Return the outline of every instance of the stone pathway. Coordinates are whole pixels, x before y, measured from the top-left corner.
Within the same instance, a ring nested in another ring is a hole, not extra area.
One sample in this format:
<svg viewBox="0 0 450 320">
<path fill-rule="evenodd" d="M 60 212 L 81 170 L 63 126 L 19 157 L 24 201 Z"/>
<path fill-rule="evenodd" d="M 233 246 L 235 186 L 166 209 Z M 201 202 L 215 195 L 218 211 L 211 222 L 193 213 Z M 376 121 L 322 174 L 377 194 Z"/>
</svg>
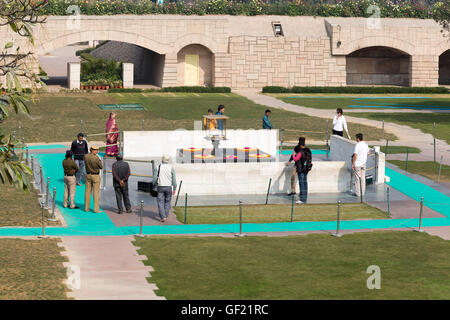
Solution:
<svg viewBox="0 0 450 320">
<path fill-rule="evenodd" d="M 428 234 L 438 236 L 446 240 L 450 240 L 450 227 L 426 227 L 428 228 L 424 228 L 424 229 Z"/>
<path fill-rule="evenodd" d="M 149 272 L 154 271 L 152 267 L 144 265 L 142 261 L 147 259 L 146 257 L 138 254 L 136 250 L 139 248 L 133 246 L 134 236 L 75 236 L 71 237 L 65 236 L 60 244 L 66 251 L 62 253 L 68 257 L 69 262 L 65 263 L 66 268 L 70 265 L 79 267 L 80 273 L 80 289 L 72 288 L 72 292 L 68 292 L 68 296 L 76 299 L 91 300 L 161 300 L 166 298 L 155 295 L 154 290 L 158 289 L 156 285 L 148 282 L 146 278 L 151 277 Z"/>
<path fill-rule="evenodd" d="M 405 125 L 401 125 L 389 122 L 385 122 L 385 130 L 396 135 L 399 139 L 394 142 L 390 142 L 390 146 L 405 146 L 416 147 L 422 150 L 420 154 L 411 155 L 410 160 L 427 161 L 433 161 L 433 138 L 431 134 L 423 133 L 420 129 L 415 129 Z M 241 89 L 234 92 L 246 97 L 257 104 L 273 107 L 293 112 L 306 114 L 312 116 L 329 119 L 331 120 L 334 115 L 334 110 L 330 109 L 321 109 L 309 108 L 287 103 L 272 96 L 261 94 L 256 90 L 248 90 Z M 436 139 L 437 151 L 436 157 L 438 162 L 442 154 L 444 164 L 450 165 L 450 147 L 445 141 Z M 383 122 L 374 120 L 364 119 L 364 124 L 367 125 L 381 128 Z M 346 118 L 348 122 L 361 122 L 362 118 L 352 117 L 346 114 Z M 380 141 L 366 141 L 370 144 L 380 144 Z M 404 155 L 398 155 L 397 159 L 404 159 Z M 350 129 L 351 134 L 355 134 Z M 382 112 L 380 109 L 376 112 Z M 394 157 L 388 157 L 393 160 Z"/>
</svg>

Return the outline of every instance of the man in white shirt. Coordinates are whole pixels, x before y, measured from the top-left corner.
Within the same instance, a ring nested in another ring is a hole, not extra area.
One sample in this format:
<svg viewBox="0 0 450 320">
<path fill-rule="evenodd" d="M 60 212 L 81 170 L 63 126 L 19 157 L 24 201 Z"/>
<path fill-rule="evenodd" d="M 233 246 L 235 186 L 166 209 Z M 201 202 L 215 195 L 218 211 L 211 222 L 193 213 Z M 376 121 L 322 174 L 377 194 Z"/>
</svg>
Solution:
<svg viewBox="0 0 450 320">
<path fill-rule="evenodd" d="M 356 139 L 357 143 L 355 147 L 353 156 L 352 161 L 352 168 L 353 174 L 355 178 L 354 185 L 354 190 L 357 197 L 361 196 L 361 191 L 364 196 L 365 192 L 365 173 L 366 167 L 367 157 L 369 153 L 369 148 L 367 144 L 363 140 L 363 134 L 361 133 L 356 134 Z"/>
</svg>

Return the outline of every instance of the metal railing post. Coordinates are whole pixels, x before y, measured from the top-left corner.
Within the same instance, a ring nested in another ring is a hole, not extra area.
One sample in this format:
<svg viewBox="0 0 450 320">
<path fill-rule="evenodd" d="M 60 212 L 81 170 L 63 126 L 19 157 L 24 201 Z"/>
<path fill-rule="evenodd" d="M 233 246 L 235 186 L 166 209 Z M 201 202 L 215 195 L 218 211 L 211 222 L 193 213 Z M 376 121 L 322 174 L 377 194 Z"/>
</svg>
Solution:
<svg viewBox="0 0 450 320">
<path fill-rule="evenodd" d="M 51 208 L 49 206 L 49 189 L 50 177 L 47 177 L 46 191 L 45 202 L 45 208 L 47 209 Z"/>
<path fill-rule="evenodd" d="M 139 237 L 144 237 L 143 232 L 142 234 L 143 228 L 143 212 L 144 202 L 145 201 L 141 200 L 140 205 L 140 221 L 139 234 L 135 235 Z"/>
<path fill-rule="evenodd" d="M 106 165 L 105 156 L 101 158 L 102 162 L 102 166 L 103 168 L 102 171 L 102 177 L 101 182 L 102 186 L 101 189 L 104 190 L 106 189 Z"/>
<path fill-rule="evenodd" d="M 415 231 L 418 232 L 422 232 L 425 231 L 421 228 L 422 224 L 423 207 L 423 202 L 424 198 L 423 196 L 421 197 L 420 206 L 419 221 L 419 225 L 418 229 L 413 230 Z"/>
<path fill-rule="evenodd" d="M 405 171 L 408 172 L 408 166 L 409 150 L 407 146 L 406 149 L 406 158 Z"/>
<path fill-rule="evenodd" d="M 20 140 L 22 137 L 22 124 L 20 120 L 18 122 L 18 136 Z"/>
<path fill-rule="evenodd" d="M 327 118 L 326 123 L 326 156 L 328 159 L 329 155 L 329 131 L 328 129 L 329 121 Z"/>
<path fill-rule="evenodd" d="M 291 222 L 293 222 L 294 206 L 295 195 L 293 195 L 291 201 Z"/>
<path fill-rule="evenodd" d="M 181 188 L 182 184 L 183 181 L 181 179 L 177 194 L 176 200 L 174 206 L 174 208 L 177 204 Z"/>
<path fill-rule="evenodd" d="M 35 183 L 35 179 L 34 164 L 34 157 L 35 156 L 31 155 L 31 164 L 32 178 L 31 182 L 34 183 Z"/>
<path fill-rule="evenodd" d="M 441 174 L 442 164 L 443 157 L 441 154 L 440 161 L 438 175 L 437 181 L 438 185 L 440 182 L 440 178 Z"/>
<path fill-rule="evenodd" d="M 387 160 L 388 151 L 388 147 L 389 141 L 387 138 L 386 142 L 385 151 L 385 159 Z"/>
<path fill-rule="evenodd" d="M 43 238 L 48 238 L 45 233 L 45 213 L 44 202 L 42 201 L 40 202 L 41 206 L 41 210 L 42 220 L 41 219 L 42 227 L 42 235 L 38 236 L 38 238 L 45 239 Z"/>
<path fill-rule="evenodd" d="M 55 217 L 56 198 L 56 187 L 53 188 L 52 211 L 51 218 L 47 219 L 47 221 L 57 221 L 57 219 Z"/>
<path fill-rule="evenodd" d="M 340 227 L 340 212 L 341 202 L 340 199 L 337 203 L 337 227 L 336 232 L 337 233 L 331 234 L 336 237 L 340 237 L 343 236 L 339 233 Z"/>
<path fill-rule="evenodd" d="M 185 197 L 185 209 L 184 220 L 184 224 L 187 224 L 187 208 L 188 196 L 186 192 Z"/>
<path fill-rule="evenodd" d="M 384 130 L 385 124 L 384 120 L 382 120 L 382 140 L 384 140 Z"/>
<path fill-rule="evenodd" d="M 284 128 L 281 128 L 280 133 L 280 151 L 279 153 L 281 157 L 282 154 L 284 139 Z"/>
<path fill-rule="evenodd" d="M 26 148 L 26 165 L 29 165 L 29 149 L 27 145 Z"/>
<path fill-rule="evenodd" d="M 142 130 L 144 130 L 144 124 L 145 120 L 143 118 L 142 120 Z"/>
<path fill-rule="evenodd" d="M 40 196 L 44 196 L 45 195 L 44 190 L 44 180 L 42 166 L 40 165 L 40 192 L 41 190 Z"/>
<path fill-rule="evenodd" d="M 434 156 L 434 162 L 436 162 L 436 122 L 434 122 L 433 125 L 433 140 Z"/>
<path fill-rule="evenodd" d="M 234 235 L 238 237 L 243 237 L 246 235 L 241 231 L 243 231 L 242 228 L 242 200 L 239 200 L 239 229 L 240 227 L 239 232 L 240 233 L 236 234 Z"/>
<path fill-rule="evenodd" d="M 270 191 L 271 184 L 272 178 L 270 178 L 267 192 L 266 197 L 266 199 L 265 204 L 267 205 L 268 203 L 268 199 Z"/>
<path fill-rule="evenodd" d="M 361 176 L 359 177 L 360 183 L 359 182 L 360 188 L 360 203 L 363 203 L 363 199 L 362 186 L 362 178 Z"/>
<path fill-rule="evenodd" d="M 390 189 L 388 186 L 386 191 L 387 203 L 387 209 L 388 217 L 391 217 L 390 208 Z"/>
<path fill-rule="evenodd" d="M 378 180 L 378 168 L 379 156 L 378 152 L 375 151 L 375 157 L 374 155 L 375 161 L 375 166 L 374 181 L 375 179 L 374 183 L 377 184 Z"/>
</svg>

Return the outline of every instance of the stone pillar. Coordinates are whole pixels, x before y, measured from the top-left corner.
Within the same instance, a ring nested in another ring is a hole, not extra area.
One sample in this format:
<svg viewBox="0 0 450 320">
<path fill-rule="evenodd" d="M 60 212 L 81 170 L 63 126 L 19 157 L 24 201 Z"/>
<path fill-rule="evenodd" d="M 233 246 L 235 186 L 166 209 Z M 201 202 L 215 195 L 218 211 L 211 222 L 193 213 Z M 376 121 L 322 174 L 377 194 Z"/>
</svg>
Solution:
<svg viewBox="0 0 450 320">
<path fill-rule="evenodd" d="M 438 86 L 439 72 L 439 56 L 427 55 L 415 55 L 411 56 L 410 69 L 410 86 L 415 87 L 431 87 Z"/>
<path fill-rule="evenodd" d="M 67 85 L 70 90 L 75 89 L 80 89 L 80 76 L 81 66 L 80 62 L 69 62 L 67 65 Z"/>
<path fill-rule="evenodd" d="M 134 82 L 133 83 L 134 77 L 134 65 L 131 63 L 123 63 L 123 72 L 122 76 L 123 82 L 123 88 L 133 88 Z"/>
<path fill-rule="evenodd" d="M 178 77 L 177 69 L 177 65 L 178 61 L 177 57 L 177 53 L 171 53 L 165 55 L 165 59 L 163 75 L 162 87 L 166 87 L 177 86 L 177 75 Z"/>
</svg>

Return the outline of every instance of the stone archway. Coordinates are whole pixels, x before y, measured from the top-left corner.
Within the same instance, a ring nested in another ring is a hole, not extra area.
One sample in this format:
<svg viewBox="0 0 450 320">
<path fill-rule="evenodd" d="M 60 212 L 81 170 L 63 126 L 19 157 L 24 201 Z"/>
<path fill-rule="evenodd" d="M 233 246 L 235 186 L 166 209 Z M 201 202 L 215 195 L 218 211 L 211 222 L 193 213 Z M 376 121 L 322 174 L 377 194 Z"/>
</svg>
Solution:
<svg viewBox="0 0 450 320">
<path fill-rule="evenodd" d="M 346 72 L 348 85 L 389 85 L 408 86 L 410 82 L 410 72 L 411 56 L 404 52 L 390 47 L 378 46 L 373 46 L 360 49 L 353 52 L 346 56 Z"/>
<path fill-rule="evenodd" d="M 214 54 L 210 49 L 200 44 L 190 44 L 179 50 L 177 54 L 177 69 L 178 77 L 177 84 L 182 86 L 185 85 L 190 85 L 210 86 L 214 84 Z"/>
<path fill-rule="evenodd" d="M 448 49 L 439 56 L 439 79 L 438 81 L 439 85 L 450 85 L 450 49 Z"/>
</svg>

